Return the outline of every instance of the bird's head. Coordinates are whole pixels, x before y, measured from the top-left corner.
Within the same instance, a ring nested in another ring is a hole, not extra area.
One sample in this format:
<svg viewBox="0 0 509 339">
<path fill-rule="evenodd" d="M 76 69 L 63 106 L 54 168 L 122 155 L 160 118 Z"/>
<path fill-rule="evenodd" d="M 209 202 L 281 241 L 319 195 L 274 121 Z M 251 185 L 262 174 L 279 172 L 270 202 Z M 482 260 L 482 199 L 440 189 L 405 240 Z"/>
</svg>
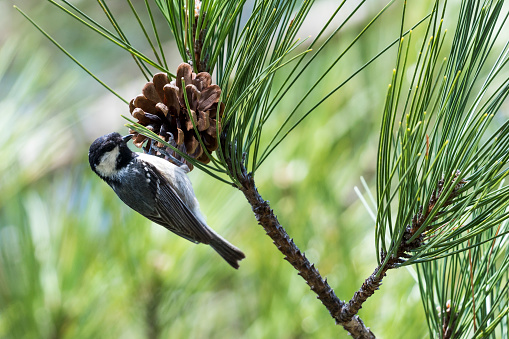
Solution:
<svg viewBox="0 0 509 339">
<path fill-rule="evenodd" d="M 91 144 L 89 151 L 89 162 L 92 170 L 104 180 L 114 180 L 121 169 L 125 167 L 136 155 L 127 147 L 127 142 L 131 139 L 132 135 L 127 135 L 123 137 L 118 133 L 114 132 L 98 138 Z"/>
</svg>

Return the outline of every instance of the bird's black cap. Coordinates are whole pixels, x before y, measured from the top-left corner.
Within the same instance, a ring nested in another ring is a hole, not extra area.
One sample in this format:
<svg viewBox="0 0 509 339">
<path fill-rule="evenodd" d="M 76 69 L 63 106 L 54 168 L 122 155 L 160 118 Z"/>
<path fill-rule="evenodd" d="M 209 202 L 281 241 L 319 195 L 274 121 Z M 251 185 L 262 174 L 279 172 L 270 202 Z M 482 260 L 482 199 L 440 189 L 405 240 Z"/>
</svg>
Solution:
<svg viewBox="0 0 509 339">
<path fill-rule="evenodd" d="M 125 166 L 129 163 L 133 157 L 133 152 L 129 149 L 127 145 L 127 141 L 133 136 L 129 135 L 122 137 L 118 132 L 114 132 L 109 134 L 102 136 L 96 139 L 91 145 L 89 151 L 89 162 L 91 167 L 93 171 L 97 173 L 96 168 L 105 153 L 110 152 L 117 146 L 119 147 L 119 154 L 117 158 L 116 167 L 117 170 Z"/>
</svg>

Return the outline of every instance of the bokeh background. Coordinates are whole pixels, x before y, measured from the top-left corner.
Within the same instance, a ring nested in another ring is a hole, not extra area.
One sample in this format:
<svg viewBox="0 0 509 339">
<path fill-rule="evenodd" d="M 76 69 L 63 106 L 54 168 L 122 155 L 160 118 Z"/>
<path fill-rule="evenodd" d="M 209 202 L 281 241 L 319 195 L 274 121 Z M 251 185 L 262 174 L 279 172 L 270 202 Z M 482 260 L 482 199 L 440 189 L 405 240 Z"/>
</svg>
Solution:
<svg viewBox="0 0 509 339">
<path fill-rule="evenodd" d="M 149 222 L 122 204 L 112 190 L 89 170 L 87 155 L 88 147 L 95 138 L 110 131 L 127 132 L 120 114 L 129 115 L 128 107 L 83 72 L 13 8 L 14 1 L 1 0 L 0 5 L 0 205 L 0 338 L 349 338 L 344 330 L 336 325 L 319 301 L 258 226 L 248 203 L 238 191 L 195 170 L 190 175 L 204 214 L 212 227 L 247 254 L 238 271 L 232 269 L 208 247 L 194 245 Z M 341 299 L 349 300 L 376 266 L 373 221 L 355 193 L 364 177 L 373 193 L 378 133 L 386 88 L 391 79 L 396 50 L 392 49 L 342 88 L 310 116 L 279 147 L 257 173 L 256 180 L 262 197 L 269 200 L 279 219 L 300 248 L 314 262 Z M 15 1 L 26 12 L 94 73 L 128 100 L 139 94 L 145 81 L 128 54 L 89 31 L 49 3 L 36 0 Z M 417 284 L 408 268 L 390 271 L 381 288 L 358 313 L 379 338 L 420 338 L 428 335 Z M 392 6 L 330 73 L 309 101 L 312 105 L 398 36 L 402 7 L 401 0 Z M 368 1 L 304 76 L 304 80 L 287 98 L 288 105 L 299 100 L 320 70 L 329 65 L 383 6 L 383 1 Z M 319 0 L 300 36 L 316 35 L 337 2 Z M 125 1 L 111 2 L 112 9 L 134 44 L 144 41 Z M 181 62 L 166 23 L 160 20 L 160 32 L 166 33 L 164 44 L 172 70 Z M 430 0 L 414 2 L 406 20 L 409 28 L 431 8 Z M 95 1 L 72 1 L 91 16 L 107 23 Z M 267 132 L 277 128 L 287 112 L 282 105 Z M 451 17 L 456 5 L 451 2 Z"/>
</svg>

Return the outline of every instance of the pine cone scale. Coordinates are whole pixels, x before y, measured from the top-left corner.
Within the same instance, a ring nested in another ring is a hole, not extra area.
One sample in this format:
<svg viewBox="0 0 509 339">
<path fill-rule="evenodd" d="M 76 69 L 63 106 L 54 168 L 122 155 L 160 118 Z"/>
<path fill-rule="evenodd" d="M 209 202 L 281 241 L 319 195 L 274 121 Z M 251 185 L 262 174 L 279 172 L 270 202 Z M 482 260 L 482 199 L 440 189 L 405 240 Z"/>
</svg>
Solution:
<svg viewBox="0 0 509 339">
<path fill-rule="evenodd" d="M 178 97 L 178 88 L 170 84 L 168 84 L 163 87 L 164 93 L 163 97 L 167 106 L 175 109 L 175 113 L 176 115 L 180 114 L 180 105 L 181 107 Z"/>
<path fill-rule="evenodd" d="M 166 73 L 158 73 L 154 75 L 153 79 L 153 83 L 156 90 L 160 99 L 164 99 L 164 93 L 163 88 L 167 83 L 168 85 L 169 81 Z"/>
<path fill-rule="evenodd" d="M 196 110 L 200 99 L 201 95 L 196 86 L 191 84 L 186 86 L 186 93 L 188 102 L 191 109 L 192 110 Z M 185 101 L 184 99 L 183 105 L 185 105 Z"/>
<path fill-rule="evenodd" d="M 182 63 L 178 68 L 177 70 L 176 85 L 179 89 L 179 90 L 182 94 L 182 78 L 184 81 L 184 85 L 191 84 L 192 82 L 192 68 L 189 64 L 185 63 Z"/>
<path fill-rule="evenodd" d="M 201 83 L 201 87 L 200 90 L 201 90 L 208 87 L 212 84 L 212 79 L 209 73 L 205 72 L 201 72 L 197 74 L 196 75 L 196 80 L 200 82 Z"/>
<path fill-rule="evenodd" d="M 154 85 L 154 83 L 150 82 L 143 87 L 142 92 L 143 96 L 149 100 L 156 103 L 160 101 L 160 97 L 158 94 Z"/>
<path fill-rule="evenodd" d="M 162 113 L 165 116 L 163 117 L 167 117 L 169 111 L 168 107 L 164 104 L 160 102 L 156 104 L 156 108 L 158 112 Z"/>
<path fill-rule="evenodd" d="M 203 90 L 201 94 L 202 95 L 202 99 L 198 108 L 199 110 L 203 110 L 203 111 L 211 109 L 213 105 L 218 103 L 220 95 L 221 95 L 221 89 L 216 85 L 212 85 Z"/>
<path fill-rule="evenodd" d="M 150 113 L 155 113 L 155 102 L 151 101 L 142 95 L 138 95 L 134 100 L 134 104 L 137 108 L 141 108 L 144 111 Z"/>
<path fill-rule="evenodd" d="M 207 130 L 210 126 L 209 113 L 207 112 L 200 112 L 198 122 L 198 130 L 201 132 Z"/>
</svg>

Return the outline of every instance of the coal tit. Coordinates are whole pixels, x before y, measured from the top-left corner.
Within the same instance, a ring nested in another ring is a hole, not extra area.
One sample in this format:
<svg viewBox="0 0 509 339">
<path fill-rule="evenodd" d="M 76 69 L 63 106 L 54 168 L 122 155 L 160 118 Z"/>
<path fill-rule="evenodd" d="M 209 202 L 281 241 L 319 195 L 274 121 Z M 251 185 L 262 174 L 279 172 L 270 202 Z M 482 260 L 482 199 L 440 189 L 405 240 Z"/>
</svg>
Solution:
<svg viewBox="0 0 509 339">
<path fill-rule="evenodd" d="M 216 251 L 234 268 L 239 268 L 238 262 L 245 257 L 244 253 L 217 234 L 207 225 L 201 212 L 190 181 L 186 175 L 189 171 L 187 165 L 177 166 L 159 157 L 141 153 L 132 152 L 127 145 L 130 135 L 123 137 L 117 133 L 110 133 L 95 140 L 92 144 L 89 151 L 89 162 L 92 170 L 110 186 L 124 203 L 145 217 L 182 237 L 195 243 L 201 243 L 208 244 Z"/>
</svg>

